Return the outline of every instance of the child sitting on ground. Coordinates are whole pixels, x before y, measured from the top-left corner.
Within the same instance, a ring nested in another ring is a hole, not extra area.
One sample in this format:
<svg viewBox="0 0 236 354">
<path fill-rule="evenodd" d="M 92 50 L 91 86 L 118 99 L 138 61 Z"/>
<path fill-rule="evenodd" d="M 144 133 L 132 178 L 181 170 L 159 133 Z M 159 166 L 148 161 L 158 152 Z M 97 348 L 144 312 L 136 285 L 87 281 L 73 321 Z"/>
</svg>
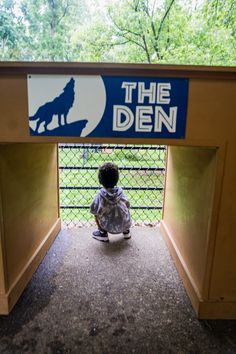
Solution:
<svg viewBox="0 0 236 354">
<path fill-rule="evenodd" d="M 98 173 L 98 178 L 100 183 L 103 187 L 95 197 L 91 205 L 90 210 L 93 215 L 94 213 L 95 219 L 99 230 L 93 232 L 93 238 L 97 240 L 105 242 L 109 242 L 108 233 L 114 234 L 123 233 L 125 239 L 131 238 L 130 233 L 131 219 L 129 210 L 130 204 L 128 200 L 124 194 L 122 188 L 116 186 L 119 179 L 119 172 L 118 168 L 115 164 L 111 163 L 106 163 L 100 167 Z"/>
</svg>

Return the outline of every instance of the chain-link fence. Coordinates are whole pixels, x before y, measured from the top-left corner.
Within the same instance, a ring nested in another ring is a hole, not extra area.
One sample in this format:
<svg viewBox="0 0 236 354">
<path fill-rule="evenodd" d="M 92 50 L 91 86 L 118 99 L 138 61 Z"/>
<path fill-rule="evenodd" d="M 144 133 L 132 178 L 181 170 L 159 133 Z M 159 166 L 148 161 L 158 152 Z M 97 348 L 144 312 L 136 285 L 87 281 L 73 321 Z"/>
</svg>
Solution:
<svg viewBox="0 0 236 354">
<path fill-rule="evenodd" d="M 144 145 L 126 145 L 64 144 L 59 144 L 60 193 L 60 201 L 61 217 L 64 227 L 68 227 L 85 226 L 94 224 L 94 219 L 89 210 L 91 202 L 100 188 L 98 180 L 98 167 L 105 162 L 113 162 L 119 166 L 120 174 L 118 185 L 122 187 L 131 204 L 131 212 L 133 223 L 137 225 L 156 225 L 160 220 L 162 216 L 166 154 L 166 146 Z"/>
</svg>

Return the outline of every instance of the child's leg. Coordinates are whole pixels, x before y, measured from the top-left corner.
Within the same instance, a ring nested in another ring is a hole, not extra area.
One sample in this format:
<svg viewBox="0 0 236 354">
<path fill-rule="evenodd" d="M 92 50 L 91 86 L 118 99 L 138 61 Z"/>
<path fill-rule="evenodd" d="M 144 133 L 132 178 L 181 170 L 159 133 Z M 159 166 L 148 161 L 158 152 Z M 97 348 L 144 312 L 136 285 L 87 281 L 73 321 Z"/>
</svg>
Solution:
<svg viewBox="0 0 236 354">
<path fill-rule="evenodd" d="M 94 231 L 93 234 L 93 238 L 97 240 L 105 242 L 109 242 L 109 240 L 108 235 L 106 230 L 105 230 L 101 227 L 98 219 L 96 215 L 95 218 L 95 220 L 98 227 L 98 230 Z"/>
<path fill-rule="evenodd" d="M 99 230 L 102 232 L 106 233 L 106 229 L 105 231 L 100 225 L 97 215 L 95 215 L 95 220 Z"/>
</svg>

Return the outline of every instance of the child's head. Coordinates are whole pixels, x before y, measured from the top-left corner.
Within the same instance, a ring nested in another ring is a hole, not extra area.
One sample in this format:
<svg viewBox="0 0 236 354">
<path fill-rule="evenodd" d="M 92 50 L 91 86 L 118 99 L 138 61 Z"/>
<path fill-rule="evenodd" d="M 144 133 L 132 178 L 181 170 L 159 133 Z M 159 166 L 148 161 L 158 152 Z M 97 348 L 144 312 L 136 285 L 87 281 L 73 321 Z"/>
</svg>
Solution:
<svg viewBox="0 0 236 354">
<path fill-rule="evenodd" d="M 118 166 L 112 163 L 105 163 L 105 164 L 99 167 L 98 177 L 100 184 L 101 184 L 106 188 L 113 188 L 117 183 L 119 179 L 119 173 Z"/>
</svg>

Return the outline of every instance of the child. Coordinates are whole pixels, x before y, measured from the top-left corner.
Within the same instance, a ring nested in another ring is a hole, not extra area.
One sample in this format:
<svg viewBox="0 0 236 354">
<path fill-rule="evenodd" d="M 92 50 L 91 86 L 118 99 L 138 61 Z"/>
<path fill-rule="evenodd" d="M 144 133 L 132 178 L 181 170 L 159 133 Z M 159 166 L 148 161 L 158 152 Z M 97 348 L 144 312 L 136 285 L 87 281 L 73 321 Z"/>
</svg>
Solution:
<svg viewBox="0 0 236 354">
<path fill-rule="evenodd" d="M 106 163 L 99 168 L 98 177 L 100 183 L 103 187 L 95 197 L 91 205 L 90 210 L 93 215 L 94 213 L 95 219 L 99 230 L 93 232 L 93 238 L 105 242 L 109 242 L 108 232 L 114 234 L 123 233 L 125 239 L 129 239 L 131 237 L 130 234 L 131 219 L 129 210 L 130 204 L 128 200 L 125 196 L 121 187 L 116 186 L 119 179 L 119 173 L 118 168 L 115 164 L 111 163 Z"/>
</svg>

